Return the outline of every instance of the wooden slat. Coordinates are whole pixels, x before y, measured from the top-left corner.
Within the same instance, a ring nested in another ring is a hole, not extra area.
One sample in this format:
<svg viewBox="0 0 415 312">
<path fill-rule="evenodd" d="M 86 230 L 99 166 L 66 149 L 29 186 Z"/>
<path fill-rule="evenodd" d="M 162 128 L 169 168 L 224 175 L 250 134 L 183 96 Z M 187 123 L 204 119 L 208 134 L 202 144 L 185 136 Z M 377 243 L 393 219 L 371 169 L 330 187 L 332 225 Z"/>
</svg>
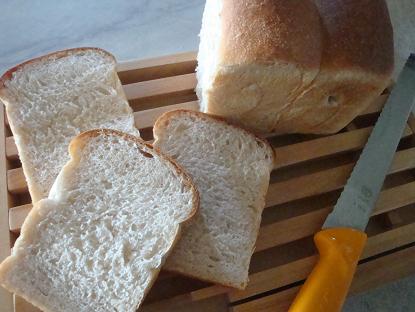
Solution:
<svg viewBox="0 0 415 312">
<path fill-rule="evenodd" d="M 42 312 L 41 310 L 35 307 L 19 296 L 15 295 L 14 294 L 14 298 L 15 312 Z"/>
<path fill-rule="evenodd" d="M 8 213 L 9 209 L 8 204 L 7 179 L 7 166 L 5 152 L 5 128 L 2 126 L 0 128 L 0 262 L 4 260 L 10 253 L 10 248 L 11 238 L 7 218 L 8 220 Z M 11 294 L 4 289 L 5 288 L 0 287 L 0 296 L 1 310 L 5 312 L 13 312 L 13 299 Z M 0 104 L 0 124 L 4 125 L 4 120 L 5 114 L 4 109 L 4 105 Z"/>
<path fill-rule="evenodd" d="M 156 108 L 143 111 L 134 113 L 135 123 L 136 127 L 140 129 L 152 127 L 159 116 L 166 112 L 175 110 L 179 109 L 198 110 L 198 101 L 193 101 L 191 102 L 183 103 Z"/>
<path fill-rule="evenodd" d="M 321 194 L 342 188 L 347 180 L 355 164 L 347 164 L 344 165 L 310 174 L 287 180 L 282 182 L 271 184 L 266 197 L 266 207 L 270 207 L 276 205 L 303 198 Z M 399 151 L 396 154 L 391 167 L 389 173 L 394 173 L 406 170 L 415 167 L 415 148 L 410 148 L 410 149 Z"/>
<path fill-rule="evenodd" d="M 368 128 L 363 128 L 316 139 L 295 144 L 288 145 L 276 148 L 275 150 L 277 157 L 275 167 L 278 168 L 316 159 L 327 156 L 329 156 L 344 152 L 347 152 L 360 149 L 365 145 L 373 127 L 366 127 Z M 407 125 L 403 134 L 402 138 L 405 138 L 413 134 L 411 130 Z"/>
<path fill-rule="evenodd" d="M 411 274 L 415 273 L 415 247 L 411 247 L 371 261 L 359 265 L 350 289 L 349 296 L 366 291 L 377 286 L 397 280 Z M 232 309 L 233 312 L 246 312 L 259 311 L 263 312 L 286 311 L 294 299 L 301 286 L 296 286 L 269 296 L 258 299 L 234 306 Z"/>
<path fill-rule="evenodd" d="M 5 151 L 7 159 L 14 160 L 18 158 L 18 153 L 16 145 L 13 137 L 7 137 L 5 143 Z"/>
<path fill-rule="evenodd" d="M 315 263 L 317 256 L 310 256 L 290 263 L 256 273 L 250 275 L 250 282 L 245 290 L 233 290 L 225 289 L 219 286 L 213 286 L 192 292 L 192 300 L 199 300 L 215 295 L 224 291 L 228 291 L 228 295 L 231 303 L 267 291 L 288 285 L 305 279 L 308 274 Z M 414 223 L 378 234 L 369 238 L 362 257 L 364 259 L 394 248 L 408 244 L 414 241 L 415 231 L 415 225 Z"/>
<path fill-rule="evenodd" d="M 15 194 L 20 194 L 26 192 L 28 190 L 25 178 L 23 173 L 23 169 L 21 167 L 19 168 L 12 169 L 7 171 L 7 185 L 10 193 Z"/>
<path fill-rule="evenodd" d="M 196 65 L 196 52 L 187 52 L 184 53 L 143 60 L 134 60 L 121 62 L 117 64 L 117 69 L 119 77 L 123 84 L 128 84 L 130 83 L 148 80 L 152 80 L 165 77 L 181 75 L 194 72 Z"/>
<path fill-rule="evenodd" d="M 14 207 L 9 210 L 9 225 L 10 231 L 15 233 L 19 233 L 22 225 L 26 217 L 30 211 L 32 207 L 32 204 L 28 204 L 20 206 Z"/>
<path fill-rule="evenodd" d="M 323 222 L 332 209 L 331 207 L 326 207 L 305 214 L 263 226 L 260 229 L 256 244 L 255 251 L 256 252 L 262 251 L 288 242 L 297 240 L 311 235 L 320 229 Z"/>
<path fill-rule="evenodd" d="M 323 208 L 294 217 L 266 225 L 261 227 L 257 240 L 255 252 L 257 252 L 271 248 L 293 241 L 310 236 L 319 230 L 324 222 L 328 214 L 332 211 L 332 207 L 321 207 Z M 378 215 L 410 204 L 415 203 L 415 182 L 410 183 L 398 186 L 382 191 L 377 202 L 374 210 L 372 216 Z"/>
<path fill-rule="evenodd" d="M 123 86 L 126 96 L 129 101 L 136 99 L 150 98 L 152 97 L 159 96 L 168 97 L 175 94 L 179 94 L 190 90 L 193 92 L 196 85 L 196 78 L 194 73 L 185 75 L 163 78 L 153 80 L 134 83 Z"/>
<path fill-rule="evenodd" d="M 364 146 L 373 128 L 374 127 L 368 127 L 338 134 L 304 142 L 283 146 L 275 149 L 276 155 L 276 168 L 287 166 L 326 156 L 348 151 L 356 150 Z"/>
</svg>

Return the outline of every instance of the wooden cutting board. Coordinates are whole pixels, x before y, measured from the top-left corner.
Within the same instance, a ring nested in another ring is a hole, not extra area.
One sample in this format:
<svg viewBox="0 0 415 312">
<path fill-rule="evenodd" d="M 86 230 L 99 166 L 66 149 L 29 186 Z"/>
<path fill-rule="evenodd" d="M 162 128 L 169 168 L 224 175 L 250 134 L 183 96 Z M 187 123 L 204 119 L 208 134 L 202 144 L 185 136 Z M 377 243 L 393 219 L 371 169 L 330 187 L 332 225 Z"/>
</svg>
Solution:
<svg viewBox="0 0 415 312">
<path fill-rule="evenodd" d="M 271 179 L 256 249 L 251 264 L 249 286 L 243 291 L 230 289 L 163 272 L 160 275 L 140 311 L 232 311 L 236 312 L 255 311 L 285 311 L 317 259 L 312 239 L 313 234 L 320 228 L 326 216 L 331 210 L 355 163 L 390 92 L 386 90 L 376 101 L 350 124 L 337 134 L 328 136 L 300 135 L 268 136 L 269 140 L 276 152 L 277 160 Z M 351 289 L 351 295 L 415 273 L 415 117 L 411 116 L 397 152 L 373 216 L 368 225 L 369 239 Z M 136 125 L 146 140 L 152 140 L 152 126 L 157 117 L 164 112 L 178 108 L 197 109 L 195 86 L 195 53 L 186 53 L 143 61 L 132 61 L 119 64 L 118 72 L 130 104 L 134 110 Z M 7 256 L 31 207 L 31 202 L 13 138 L 1 104 L 0 156 L 0 260 Z M 2 289 L 0 295 L 2 311 L 39 311 L 19 297 L 14 298 Z"/>
</svg>

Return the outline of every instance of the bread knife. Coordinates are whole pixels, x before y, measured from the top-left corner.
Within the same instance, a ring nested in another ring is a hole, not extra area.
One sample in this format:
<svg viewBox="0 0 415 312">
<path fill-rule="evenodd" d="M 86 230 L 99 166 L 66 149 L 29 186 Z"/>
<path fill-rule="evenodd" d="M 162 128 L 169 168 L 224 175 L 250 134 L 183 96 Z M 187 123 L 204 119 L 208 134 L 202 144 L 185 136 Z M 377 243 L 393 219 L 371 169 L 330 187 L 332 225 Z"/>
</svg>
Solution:
<svg viewBox="0 0 415 312">
<path fill-rule="evenodd" d="M 319 253 L 319 260 L 290 307 L 289 312 L 331 312 L 340 311 L 348 292 L 357 264 L 366 242 L 367 238 L 365 230 L 393 158 L 413 105 L 415 94 L 415 54 L 411 54 L 393 89 L 359 158 L 333 210 L 328 216 L 323 225 L 322 230 L 315 234 L 314 241 Z"/>
</svg>

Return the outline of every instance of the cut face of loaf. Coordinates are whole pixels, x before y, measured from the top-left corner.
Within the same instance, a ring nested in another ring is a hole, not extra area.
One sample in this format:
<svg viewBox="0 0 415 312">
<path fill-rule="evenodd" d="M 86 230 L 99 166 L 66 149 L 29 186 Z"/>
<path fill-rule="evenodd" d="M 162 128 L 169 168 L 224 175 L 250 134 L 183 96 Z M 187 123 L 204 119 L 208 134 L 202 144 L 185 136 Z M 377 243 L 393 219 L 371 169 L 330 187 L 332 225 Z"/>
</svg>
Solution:
<svg viewBox="0 0 415 312">
<path fill-rule="evenodd" d="M 165 269 L 182 273 L 200 279 L 242 289 L 247 285 L 249 266 L 259 228 L 274 157 L 272 148 L 264 141 L 259 139 L 250 133 L 221 120 L 202 113 L 180 110 L 167 113 L 159 118 L 154 127 L 155 147 L 176 160 L 192 177 L 200 193 L 201 202 L 199 211 L 191 221 L 185 225 L 182 236 L 165 265 Z"/>
<path fill-rule="evenodd" d="M 294 1 L 272 0 L 207 0 L 202 22 L 197 71 L 198 84 L 196 89 L 203 112 L 223 116 L 245 126 L 258 133 L 331 133 L 340 130 L 369 105 L 388 86 L 393 66 L 393 36 L 387 8 L 383 0 L 316 0 Z"/>
<path fill-rule="evenodd" d="M 53 53 L 24 63 L 6 72 L 0 80 L 0 98 L 6 106 L 7 115 L 15 140 L 33 203 L 46 197 L 57 175 L 64 164 L 69 160 L 67 150 L 69 143 L 75 136 L 84 131 L 96 128 L 107 128 L 120 130 L 138 136 L 139 132 L 134 126 L 134 119 L 115 69 L 115 60 L 112 55 L 100 49 L 92 48 L 80 48 Z"/>
<path fill-rule="evenodd" d="M 62 312 L 89 311 L 115 311 L 132 312 L 136 310 L 155 279 L 167 255 L 177 239 L 181 224 L 194 214 L 198 206 L 198 195 L 189 177 L 173 162 L 156 152 L 140 139 L 123 133 L 110 130 L 94 130 L 82 134 L 73 140 L 70 146 L 71 160 L 64 166 L 53 186 L 48 198 L 36 203 L 23 225 L 21 234 L 14 247 L 13 252 L 0 266 L 0 284 L 9 289 L 45 311 Z"/>
</svg>

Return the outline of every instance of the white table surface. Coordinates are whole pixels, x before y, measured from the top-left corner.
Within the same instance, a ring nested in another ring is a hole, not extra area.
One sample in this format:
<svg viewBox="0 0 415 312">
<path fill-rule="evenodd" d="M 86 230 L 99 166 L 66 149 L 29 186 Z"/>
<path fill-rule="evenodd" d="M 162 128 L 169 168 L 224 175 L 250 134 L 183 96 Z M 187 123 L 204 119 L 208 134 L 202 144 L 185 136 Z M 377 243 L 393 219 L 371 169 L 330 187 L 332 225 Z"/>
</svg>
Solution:
<svg viewBox="0 0 415 312">
<path fill-rule="evenodd" d="M 200 24 L 204 4 L 204 0 L 111 0 L 75 0 L 71 1 L 35 0 L 31 1 L 15 0 L 0 0 L 0 72 L 27 59 L 60 49 L 83 46 L 98 46 L 111 52 L 120 60 L 139 59 L 197 50 Z M 348 312 L 372 311 L 381 312 L 404 312 L 415 311 L 415 277 L 412 276 L 348 299 L 343 311 Z M 398 21 L 405 12 L 415 12 L 415 0 L 388 0 L 392 7 L 392 20 Z M 409 51 L 408 43 L 415 47 L 415 42 L 400 34 L 396 37 L 405 37 L 406 42 L 398 42 Z M 412 26 L 415 33 L 415 17 L 402 22 L 403 27 Z M 403 4 L 397 7 L 398 2 Z M 398 60 L 399 65 L 403 62 Z"/>
</svg>

